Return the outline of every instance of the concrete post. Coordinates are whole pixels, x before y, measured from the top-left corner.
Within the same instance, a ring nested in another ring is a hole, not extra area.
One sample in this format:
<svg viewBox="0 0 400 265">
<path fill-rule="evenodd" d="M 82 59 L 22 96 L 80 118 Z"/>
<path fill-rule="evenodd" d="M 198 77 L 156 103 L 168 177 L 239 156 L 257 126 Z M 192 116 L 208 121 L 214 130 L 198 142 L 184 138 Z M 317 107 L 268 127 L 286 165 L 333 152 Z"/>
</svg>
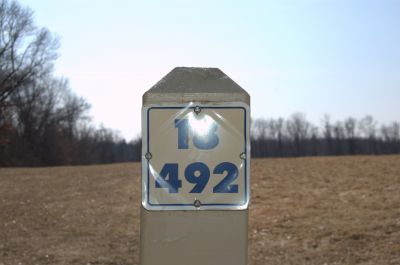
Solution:
<svg viewBox="0 0 400 265">
<path fill-rule="evenodd" d="M 248 200 L 243 202 L 242 206 L 235 209 L 226 208 L 222 210 L 210 203 L 211 207 L 195 206 L 178 206 L 172 210 L 167 207 L 146 209 L 146 203 L 142 202 L 140 226 L 141 233 L 140 254 L 140 265 L 247 265 L 247 257 Z M 147 130 L 165 130 L 150 126 L 149 110 L 150 106 L 159 106 L 163 107 L 187 105 L 193 107 L 193 112 L 196 106 L 232 106 L 239 104 L 247 106 L 245 115 L 249 118 L 250 95 L 221 71 L 215 68 L 193 68 L 179 67 L 174 69 L 143 95 L 143 103 L 142 124 L 143 140 L 147 141 L 156 134 L 147 132 Z M 144 142 L 143 144 L 142 157 L 143 182 L 151 182 L 155 176 L 160 177 L 160 167 L 154 175 L 151 170 L 151 163 L 156 156 L 161 156 Z M 244 177 L 249 178 L 249 162 L 250 158 L 249 145 L 249 120 L 244 124 L 245 150 L 241 155 L 245 162 L 245 168 L 241 174 L 248 174 Z M 142 185 L 143 201 L 148 199 L 150 189 L 166 193 L 166 196 L 178 196 L 178 191 L 172 190 L 170 194 L 163 184 L 147 184 Z M 167 157 L 163 163 L 170 163 L 174 162 L 175 157 Z M 246 182 L 247 187 L 239 185 L 239 189 L 246 188 L 248 193 L 250 184 Z M 181 182 L 187 182 L 181 173 L 179 177 Z M 224 155 L 219 154 L 215 160 L 224 159 Z M 176 125 L 169 130 L 177 130 Z M 217 171 L 210 169 L 211 175 Z M 183 189 L 185 184 L 178 183 Z M 164 187 L 156 189 L 156 185 Z M 210 176 L 210 183 L 214 177 Z M 194 195 L 188 193 L 187 197 Z M 221 143 L 225 140 L 220 138 Z M 163 111 L 157 113 L 168 113 Z"/>
</svg>

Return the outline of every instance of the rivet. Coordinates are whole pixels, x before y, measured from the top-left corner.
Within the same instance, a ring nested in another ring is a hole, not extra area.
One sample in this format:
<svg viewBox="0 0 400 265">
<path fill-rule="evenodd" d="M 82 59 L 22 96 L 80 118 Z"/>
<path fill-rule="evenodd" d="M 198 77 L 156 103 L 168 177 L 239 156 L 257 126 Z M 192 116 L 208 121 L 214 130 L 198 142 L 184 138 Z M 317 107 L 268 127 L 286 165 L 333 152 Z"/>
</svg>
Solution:
<svg viewBox="0 0 400 265">
<path fill-rule="evenodd" d="M 152 158 L 152 154 L 149 152 L 148 151 L 145 155 L 145 157 L 147 160 L 151 160 Z"/>
<path fill-rule="evenodd" d="M 201 204 L 200 200 L 196 199 L 194 202 L 194 206 L 197 208 L 200 208 Z"/>
<path fill-rule="evenodd" d="M 201 108 L 198 106 L 197 105 L 194 109 L 195 114 L 197 115 L 201 112 Z"/>
<path fill-rule="evenodd" d="M 247 153 L 243 152 L 240 154 L 240 158 L 243 160 L 247 159 L 246 158 L 246 154 Z"/>
</svg>

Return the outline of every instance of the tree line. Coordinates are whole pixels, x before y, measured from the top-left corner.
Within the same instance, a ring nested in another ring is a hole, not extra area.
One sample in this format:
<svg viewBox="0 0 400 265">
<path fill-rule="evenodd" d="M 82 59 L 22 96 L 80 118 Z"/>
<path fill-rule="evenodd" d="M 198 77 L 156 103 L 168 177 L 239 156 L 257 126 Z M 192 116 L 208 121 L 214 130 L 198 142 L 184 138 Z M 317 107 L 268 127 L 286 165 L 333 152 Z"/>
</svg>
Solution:
<svg viewBox="0 0 400 265">
<path fill-rule="evenodd" d="M 329 116 L 325 114 L 320 127 L 316 126 L 308 121 L 303 113 L 296 113 L 286 120 L 282 118 L 274 119 L 257 119 L 252 122 L 251 131 L 252 132 L 251 143 L 252 157 L 285 157 L 308 156 L 347 155 L 367 155 L 400 154 L 400 122 L 392 122 L 391 124 L 378 126 L 378 122 L 371 116 L 366 116 L 360 120 L 350 117 L 342 121 L 332 122 Z"/>
</svg>

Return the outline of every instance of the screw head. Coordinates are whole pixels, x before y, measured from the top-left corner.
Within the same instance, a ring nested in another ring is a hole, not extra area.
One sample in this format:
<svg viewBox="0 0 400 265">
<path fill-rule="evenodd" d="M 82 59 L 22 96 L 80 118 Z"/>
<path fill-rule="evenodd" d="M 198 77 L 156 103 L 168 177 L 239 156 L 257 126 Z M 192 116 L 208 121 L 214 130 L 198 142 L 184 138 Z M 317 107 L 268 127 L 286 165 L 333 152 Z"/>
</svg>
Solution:
<svg viewBox="0 0 400 265">
<path fill-rule="evenodd" d="M 199 114 L 201 112 L 201 108 L 198 106 L 197 105 L 194 109 L 195 114 Z"/>
<path fill-rule="evenodd" d="M 149 152 L 148 151 L 145 155 L 145 158 L 148 160 L 152 159 L 152 154 Z"/>
<path fill-rule="evenodd" d="M 240 158 L 243 160 L 247 159 L 245 158 L 247 157 L 245 152 L 243 152 L 240 154 Z"/>
<path fill-rule="evenodd" d="M 194 206 L 197 208 L 200 208 L 201 204 L 200 200 L 196 199 L 194 202 Z"/>
</svg>

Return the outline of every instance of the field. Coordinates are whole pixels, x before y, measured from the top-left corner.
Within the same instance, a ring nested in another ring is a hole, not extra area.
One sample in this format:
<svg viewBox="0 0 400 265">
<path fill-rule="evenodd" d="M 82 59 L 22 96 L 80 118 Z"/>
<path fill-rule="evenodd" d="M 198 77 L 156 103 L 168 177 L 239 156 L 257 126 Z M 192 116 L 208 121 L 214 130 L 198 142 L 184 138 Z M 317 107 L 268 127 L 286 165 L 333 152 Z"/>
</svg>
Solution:
<svg viewBox="0 0 400 265">
<path fill-rule="evenodd" d="M 359 264 L 367 265 L 386 264 L 400 265 L 400 156 L 365 157 L 333 157 L 286 159 L 252 159 L 252 202 L 250 210 L 249 243 L 249 265 L 312 264 L 320 265 Z M 101 264 L 114 265 L 138 264 L 139 247 L 140 164 L 117 164 L 116 165 L 40 168 L 0 169 L 0 265 L 70 264 L 97 265 Z"/>
</svg>

